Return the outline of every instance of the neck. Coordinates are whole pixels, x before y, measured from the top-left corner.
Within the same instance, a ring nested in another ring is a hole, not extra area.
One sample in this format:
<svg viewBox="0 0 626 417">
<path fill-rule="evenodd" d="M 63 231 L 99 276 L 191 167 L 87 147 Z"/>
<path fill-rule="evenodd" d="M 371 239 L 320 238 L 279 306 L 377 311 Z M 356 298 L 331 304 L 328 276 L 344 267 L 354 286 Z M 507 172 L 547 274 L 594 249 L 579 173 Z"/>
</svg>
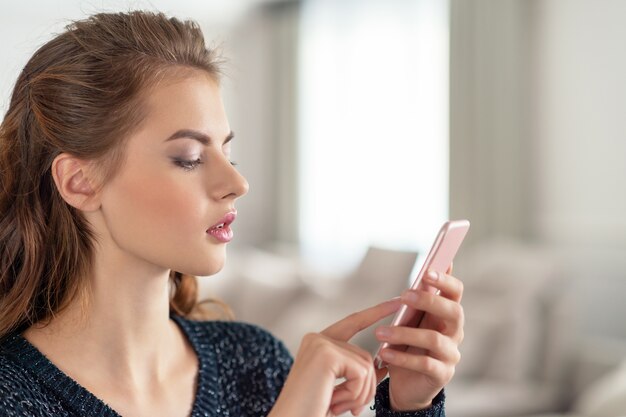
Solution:
<svg viewBox="0 0 626 417">
<path fill-rule="evenodd" d="M 88 366 L 90 375 L 96 375 L 104 381 L 125 381 L 124 385 L 131 387 L 145 387 L 167 380 L 167 375 L 174 366 L 173 362 L 185 348 L 183 339 L 177 326 L 169 319 L 169 271 L 154 266 L 120 251 L 105 247 L 99 249 L 92 275 L 88 278 L 91 290 L 88 304 L 83 312 L 82 300 L 78 300 L 53 319 L 47 327 L 39 328 L 35 325 L 25 331 L 24 336 L 47 356 L 55 358 L 61 365 L 65 364 L 67 373 L 79 373 L 82 367 Z"/>
</svg>

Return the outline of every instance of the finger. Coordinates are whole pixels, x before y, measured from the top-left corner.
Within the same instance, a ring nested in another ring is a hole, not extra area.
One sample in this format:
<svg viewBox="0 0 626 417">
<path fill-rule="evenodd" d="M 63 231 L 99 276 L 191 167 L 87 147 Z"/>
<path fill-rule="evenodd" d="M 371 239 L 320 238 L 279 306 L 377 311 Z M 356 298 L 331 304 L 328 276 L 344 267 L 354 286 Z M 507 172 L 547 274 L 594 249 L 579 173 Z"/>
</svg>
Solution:
<svg viewBox="0 0 626 417">
<path fill-rule="evenodd" d="M 345 403 L 340 403 L 332 406 L 331 409 L 332 415 L 337 416 L 338 416 L 349 410 L 353 409 L 353 403 L 351 402 L 343 402 Z M 354 414 L 352 415 L 358 415 L 356 414 L 352 413 Z"/>
<path fill-rule="evenodd" d="M 367 378 L 368 387 L 364 393 L 359 397 L 355 399 L 353 394 L 346 389 L 346 381 L 336 386 L 331 399 L 331 407 L 340 404 L 345 407 L 345 410 L 353 410 L 357 407 L 370 403 L 375 397 L 377 384 L 376 371 L 373 366 L 369 366 L 369 371 Z"/>
<path fill-rule="evenodd" d="M 351 314 L 338 322 L 330 326 L 321 332 L 322 334 L 337 340 L 346 342 L 351 339 L 354 335 L 382 319 L 394 313 L 400 308 L 401 303 L 398 297 L 358 312 Z"/>
<path fill-rule="evenodd" d="M 333 415 L 339 415 L 345 412 L 350 410 L 352 412 L 353 416 L 357 416 L 361 413 L 364 408 L 366 404 L 361 404 L 353 402 L 345 402 L 339 403 L 331 406 L 331 411 Z"/>
<path fill-rule="evenodd" d="M 353 402 L 358 404 L 362 404 L 368 396 L 369 392 L 369 381 L 370 377 L 372 371 L 367 367 L 363 368 L 363 364 L 359 362 L 359 367 L 360 367 L 358 379 L 348 380 L 346 386 L 347 389 L 352 392 L 353 396 Z M 351 388 L 350 386 L 354 386 Z"/>
<path fill-rule="evenodd" d="M 370 371 L 369 378 L 369 388 L 367 396 L 365 397 L 365 401 L 363 405 L 368 404 L 374 399 L 376 392 L 377 379 L 376 378 L 376 371 L 374 367 L 372 361 L 371 373 Z M 361 410 L 358 411 L 357 415 L 361 413 L 362 408 L 361 406 Z"/>
<path fill-rule="evenodd" d="M 375 370 L 376 374 L 376 381 L 377 385 L 379 383 L 387 376 L 388 372 L 388 369 L 385 365 L 385 367 L 378 369 Z"/>
<path fill-rule="evenodd" d="M 446 274 L 451 275 L 453 271 L 453 262 L 452 262 L 446 272 Z"/>
<path fill-rule="evenodd" d="M 364 404 L 370 395 L 370 389 L 371 381 L 374 377 L 374 369 L 372 361 L 364 358 L 351 350 L 344 350 L 342 353 L 345 359 L 342 365 L 346 370 L 340 369 L 334 373 L 338 376 L 343 377 L 347 380 L 336 386 L 331 399 L 331 405 L 339 403 L 351 403 L 355 407 Z"/>
<path fill-rule="evenodd" d="M 365 403 L 357 399 L 349 399 L 345 401 L 338 401 L 331 403 L 330 409 L 333 415 L 338 415 L 343 413 L 349 410 L 355 410 L 362 407 L 369 402 Z"/>
<path fill-rule="evenodd" d="M 404 345 L 421 348 L 427 350 L 431 356 L 444 362 L 448 363 L 457 364 L 460 359 L 460 354 L 455 343 L 448 337 L 435 330 L 405 327 L 391 326 L 381 326 L 376 331 L 376 336 L 379 340 L 388 342 L 393 345 Z"/>
<path fill-rule="evenodd" d="M 331 407 L 342 403 L 346 403 L 350 401 L 353 401 L 354 397 L 353 393 L 352 393 L 345 388 L 344 383 L 336 386 L 331 398 Z"/>
<path fill-rule="evenodd" d="M 403 302 L 413 309 L 424 311 L 442 320 L 446 323 L 444 334 L 450 336 L 459 334 L 464 324 L 464 315 L 462 306 L 458 303 L 442 297 L 420 290 L 407 290 L 402 295 Z"/>
<path fill-rule="evenodd" d="M 434 271 L 429 271 L 424 277 L 426 283 L 440 290 L 440 295 L 453 301 L 460 302 L 463 294 L 463 284 L 461 280 L 451 275 L 442 274 L 442 273 Z"/>
<path fill-rule="evenodd" d="M 378 373 L 377 371 L 374 367 L 373 370 L 371 381 L 370 394 L 368 398 L 367 403 L 369 403 L 374 400 L 376 393 L 377 386 L 378 382 Z"/>
<path fill-rule="evenodd" d="M 396 351 L 388 348 L 382 351 L 381 354 L 390 365 L 408 369 L 422 374 L 429 378 L 432 386 L 443 386 L 449 382 L 454 372 L 454 366 L 449 365 L 439 360 L 427 355 L 419 355 L 403 352 Z"/>
<path fill-rule="evenodd" d="M 355 395 L 347 386 L 348 382 L 347 380 L 335 386 L 331 399 L 330 403 L 333 405 L 341 403 L 345 403 L 355 401 L 357 397 Z"/>
</svg>

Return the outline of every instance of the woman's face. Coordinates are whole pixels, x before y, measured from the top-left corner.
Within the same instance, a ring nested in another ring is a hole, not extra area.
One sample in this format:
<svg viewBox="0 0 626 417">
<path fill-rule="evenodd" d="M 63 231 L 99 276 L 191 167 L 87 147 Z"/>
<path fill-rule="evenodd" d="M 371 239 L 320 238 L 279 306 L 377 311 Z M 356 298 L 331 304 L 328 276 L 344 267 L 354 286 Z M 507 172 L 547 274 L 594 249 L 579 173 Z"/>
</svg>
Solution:
<svg viewBox="0 0 626 417">
<path fill-rule="evenodd" d="M 211 275 L 222 268 L 225 258 L 225 248 L 230 232 L 229 226 L 208 230 L 222 221 L 230 213 L 235 211 L 235 200 L 248 192 L 248 182 L 230 163 L 230 140 L 232 136 L 217 84 L 206 73 L 196 72 L 191 77 L 159 85 L 147 96 L 148 116 L 140 129 L 129 138 L 126 149 L 126 159 L 121 169 L 103 189 L 101 204 L 103 219 L 113 242 L 125 252 L 158 266 L 197 276 Z"/>
</svg>

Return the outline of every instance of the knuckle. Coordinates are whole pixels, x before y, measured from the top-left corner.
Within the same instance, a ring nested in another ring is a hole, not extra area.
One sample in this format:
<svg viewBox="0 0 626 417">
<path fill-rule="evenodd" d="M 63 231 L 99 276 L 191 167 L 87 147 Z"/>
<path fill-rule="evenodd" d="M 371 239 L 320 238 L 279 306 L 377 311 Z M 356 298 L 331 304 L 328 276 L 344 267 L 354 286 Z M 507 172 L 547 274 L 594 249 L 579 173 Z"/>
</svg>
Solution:
<svg viewBox="0 0 626 417">
<path fill-rule="evenodd" d="M 458 364 L 460 362 L 461 358 L 461 354 L 459 350 L 457 349 L 456 348 L 454 355 L 453 361 L 454 365 Z"/>
<path fill-rule="evenodd" d="M 424 297 L 423 296 L 426 307 L 426 308 L 430 310 L 434 306 L 437 301 L 436 297 L 429 293 L 425 293 L 427 294 Z"/>
<path fill-rule="evenodd" d="M 429 350 L 438 351 L 440 351 L 443 346 L 443 335 L 441 335 L 441 333 L 434 331 L 430 331 L 432 332 L 427 333 L 427 342 L 430 348 Z"/>
<path fill-rule="evenodd" d="M 327 357 L 333 355 L 335 350 L 333 343 L 321 335 L 316 333 L 309 333 L 304 336 L 306 343 L 316 355 L 323 357 Z"/>
<path fill-rule="evenodd" d="M 465 334 L 463 329 L 462 327 L 459 331 L 458 341 L 458 345 L 461 345 L 463 343 L 465 336 Z"/>
<path fill-rule="evenodd" d="M 453 366 L 449 367 L 447 367 L 447 369 L 444 374 L 443 377 L 444 378 L 442 382 L 443 385 L 447 384 L 448 382 L 452 380 L 455 374 L 455 367 Z"/>
<path fill-rule="evenodd" d="M 323 358 L 327 359 L 334 356 L 335 354 L 335 350 L 331 343 L 318 343 L 316 347 L 316 353 Z"/>
<path fill-rule="evenodd" d="M 462 295 L 464 291 L 464 285 L 463 281 L 457 279 L 457 288 L 459 295 Z"/>
<path fill-rule="evenodd" d="M 433 374 L 436 368 L 434 359 L 428 356 L 424 356 L 423 358 L 422 356 L 422 368 L 425 373 L 429 374 Z"/>
<path fill-rule="evenodd" d="M 463 306 L 459 304 L 459 322 L 461 327 L 463 327 L 465 323 L 465 312 Z"/>
<path fill-rule="evenodd" d="M 459 321 L 463 319 L 464 311 L 462 306 L 458 303 L 455 303 L 451 305 L 451 307 L 453 316 L 459 320 Z"/>
<path fill-rule="evenodd" d="M 304 335 L 302 339 L 302 344 L 308 346 L 315 346 L 321 343 L 323 339 L 320 334 L 312 332 L 309 332 Z"/>
</svg>

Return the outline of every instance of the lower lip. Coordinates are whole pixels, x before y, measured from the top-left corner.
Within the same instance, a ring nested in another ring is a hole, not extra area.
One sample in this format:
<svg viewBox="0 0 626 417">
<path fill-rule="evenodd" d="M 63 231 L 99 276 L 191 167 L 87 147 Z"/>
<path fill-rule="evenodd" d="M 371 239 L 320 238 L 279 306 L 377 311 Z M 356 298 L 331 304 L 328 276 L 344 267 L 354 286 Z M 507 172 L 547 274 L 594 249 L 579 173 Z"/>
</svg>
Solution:
<svg viewBox="0 0 626 417">
<path fill-rule="evenodd" d="M 223 243 L 227 243 L 231 241 L 233 237 L 233 232 L 230 226 L 225 226 L 221 228 L 211 229 L 209 229 L 206 233 L 212 236 L 219 241 Z"/>
</svg>

